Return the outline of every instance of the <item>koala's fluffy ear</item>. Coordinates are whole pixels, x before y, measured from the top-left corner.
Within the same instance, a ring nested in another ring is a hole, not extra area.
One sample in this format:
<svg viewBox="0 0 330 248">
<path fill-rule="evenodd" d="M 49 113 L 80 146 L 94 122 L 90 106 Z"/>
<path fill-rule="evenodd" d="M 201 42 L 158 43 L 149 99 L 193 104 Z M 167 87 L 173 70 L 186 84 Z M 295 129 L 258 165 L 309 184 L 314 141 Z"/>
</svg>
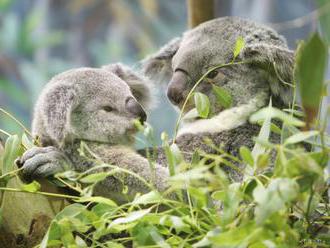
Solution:
<svg viewBox="0 0 330 248">
<path fill-rule="evenodd" d="M 142 70 L 145 75 L 152 80 L 168 83 L 172 75 L 172 59 L 175 54 L 179 48 L 182 39 L 178 37 L 173 39 L 165 45 L 156 53 L 149 56 L 141 62 L 142 66 Z"/>
<path fill-rule="evenodd" d="M 132 93 L 137 100 L 143 107 L 147 109 L 151 109 L 155 104 L 155 102 L 153 94 L 154 90 L 152 85 L 150 81 L 146 78 L 133 71 L 131 68 L 120 63 L 114 63 L 116 64 L 112 64 L 104 66 L 102 68 L 115 74 L 116 75 L 128 84 L 132 92 Z"/>
<path fill-rule="evenodd" d="M 249 61 L 253 64 L 263 69 L 268 73 L 269 77 L 270 88 L 273 95 L 279 97 L 286 105 L 292 102 L 293 88 L 292 86 L 293 82 L 294 53 L 294 52 L 290 50 L 283 47 L 273 45 L 263 44 L 257 44 L 255 45 L 247 45 L 242 51 L 240 56 L 244 62 L 244 60 Z"/>
<path fill-rule="evenodd" d="M 53 142 L 56 142 L 60 146 L 62 146 L 70 131 L 70 118 L 72 109 L 74 108 L 75 96 L 74 90 L 69 86 L 61 84 L 54 84 L 46 93 L 44 98 L 48 102 L 44 102 L 43 111 L 44 119 L 43 117 L 47 136 L 49 136 Z"/>
</svg>

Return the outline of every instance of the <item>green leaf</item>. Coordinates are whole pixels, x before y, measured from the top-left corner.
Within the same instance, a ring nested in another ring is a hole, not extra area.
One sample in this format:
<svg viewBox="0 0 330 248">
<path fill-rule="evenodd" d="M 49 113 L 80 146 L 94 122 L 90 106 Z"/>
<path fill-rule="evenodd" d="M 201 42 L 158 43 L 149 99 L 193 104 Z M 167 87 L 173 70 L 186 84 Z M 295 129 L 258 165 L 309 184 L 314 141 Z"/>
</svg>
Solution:
<svg viewBox="0 0 330 248">
<path fill-rule="evenodd" d="M 197 93 L 194 93 L 194 99 L 195 105 L 197 109 L 198 113 L 201 118 L 207 118 L 209 114 L 210 110 L 210 103 L 209 98 L 204 94 L 199 92 L 195 92 Z"/>
<path fill-rule="evenodd" d="M 251 222 L 245 224 L 235 228 L 230 229 L 226 232 L 222 232 L 219 234 L 209 238 L 215 246 L 216 247 L 248 247 L 246 243 L 245 243 L 248 238 L 251 234 L 256 228 L 256 227 L 255 223 Z"/>
<path fill-rule="evenodd" d="M 77 235 L 75 238 L 75 244 L 76 244 L 78 248 L 81 248 L 88 247 L 84 240 L 79 236 Z"/>
<path fill-rule="evenodd" d="M 80 179 L 81 182 L 84 183 L 95 183 L 101 181 L 102 181 L 107 177 L 109 176 L 109 173 L 105 172 L 99 172 L 101 173 L 96 173 L 88 175 Z"/>
<path fill-rule="evenodd" d="M 132 204 L 149 204 L 161 202 L 162 198 L 159 192 L 155 191 L 152 191 L 148 193 L 140 196 L 133 200 Z"/>
<path fill-rule="evenodd" d="M 286 204 L 295 199 L 298 194 L 299 187 L 295 180 L 287 178 L 276 178 L 270 182 L 267 188 L 261 185 L 257 186 L 253 192 L 253 196 L 257 204 L 255 211 L 255 217 L 257 224 L 261 224 L 265 222 L 269 216 L 270 216 L 274 213 L 279 211 L 285 208 Z"/>
<path fill-rule="evenodd" d="M 141 222 L 133 228 L 132 233 L 133 238 L 136 243 L 134 246 L 135 247 L 146 246 L 155 245 L 156 243 L 154 240 L 154 239 L 151 234 L 151 232 L 157 232 L 157 230 L 154 226 L 147 223 Z"/>
<path fill-rule="evenodd" d="M 102 197 L 96 196 L 92 197 L 82 197 L 79 199 L 75 201 L 78 202 L 87 202 L 102 203 L 110 206 L 117 207 L 117 204 L 115 202 L 110 199 Z"/>
<path fill-rule="evenodd" d="M 166 159 L 168 163 L 169 172 L 170 176 L 176 175 L 175 174 L 175 169 L 176 161 L 175 157 L 170 148 L 170 146 L 168 142 L 168 135 L 164 132 L 162 132 L 161 137 L 165 154 Z"/>
<path fill-rule="evenodd" d="M 125 248 L 122 244 L 111 241 L 107 241 L 106 243 L 106 247 L 117 248 Z"/>
<path fill-rule="evenodd" d="M 254 163 L 254 160 L 250 150 L 246 146 L 242 146 L 241 148 L 240 146 L 239 152 L 242 159 L 245 163 L 253 167 Z"/>
<path fill-rule="evenodd" d="M 23 133 L 22 138 L 22 144 L 25 148 L 30 149 L 34 147 L 34 145 L 32 141 L 27 137 L 26 133 Z"/>
<path fill-rule="evenodd" d="M 234 61 L 244 47 L 245 46 L 245 42 L 243 37 L 239 36 L 236 41 L 235 46 L 233 52 L 233 61 Z"/>
<path fill-rule="evenodd" d="M 258 169 L 262 169 L 268 166 L 269 164 L 269 155 L 268 153 L 265 153 L 261 154 L 258 156 L 256 164 Z"/>
<path fill-rule="evenodd" d="M 328 44 L 330 44 L 330 29 L 329 25 L 330 21 L 330 14 L 327 10 L 318 17 L 320 24 L 322 32 L 322 37 L 324 37 L 326 39 Z M 327 5 L 330 2 L 327 0 L 317 0 L 318 7 L 323 9 L 326 10 L 329 8 Z"/>
<path fill-rule="evenodd" d="M 269 113 L 273 109 L 272 105 L 272 101 L 270 99 L 269 106 L 265 108 L 268 112 L 263 117 L 265 118 L 257 120 L 259 121 L 263 121 L 260 131 L 258 135 L 258 141 L 260 142 L 256 142 L 252 150 L 252 153 L 253 161 L 257 162 L 260 155 L 264 153 L 266 151 L 266 147 L 261 143 L 268 143 L 270 134 L 271 126 L 271 121 L 273 116 Z M 246 174 L 251 175 L 253 174 L 253 171 L 247 167 L 245 170 Z"/>
<path fill-rule="evenodd" d="M 265 107 L 250 116 L 250 119 L 249 119 L 251 123 L 258 123 L 256 122 L 262 121 L 268 118 L 274 119 L 278 119 L 289 125 L 291 125 L 301 127 L 305 125 L 306 124 L 302 121 L 280 110 L 273 107 Z"/>
<path fill-rule="evenodd" d="M 231 107 L 232 103 L 232 97 L 226 90 L 221 87 L 217 86 L 213 84 L 212 87 L 212 89 L 215 95 L 218 102 L 222 107 L 226 108 L 226 109 Z"/>
<path fill-rule="evenodd" d="M 6 141 L 3 155 L 3 159 L 2 164 L 3 164 L 3 168 L 1 168 L 2 172 L 2 174 L 5 174 L 13 170 L 15 165 L 14 162 L 19 155 L 20 153 L 20 140 L 18 136 L 17 135 L 13 135 L 13 136 L 8 137 Z"/>
<path fill-rule="evenodd" d="M 306 131 L 304 132 L 300 132 L 291 136 L 285 140 L 284 144 L 293 144 L 301 142 L 306 140 L 310 138 L 319 134 L 319 131 Z"/>
<path fill-rule="evenodd" d="M 126 217 L 122 217 L 114 220 L 114 221 L 111 222 L 110 227 L 114 226 L 115 225 L 121 224 L 125 224 L 136 221 L 140 219 L 149 213 L 150 213 L 151 209 L 150 207 L 149 209 L 134 211 L 130 213 L 128 213 Z"/>
<path fill-rule="evenodd" d="M 163 215 L 159 221 L 159 224 L 165 226 L 174 228 L 177 232 L 178 233 L 182 232 L 189 233 L 191 232 L 191 229 L 189 225 L 185 223 L 181 217 L 170 215 Z"/>
<path fill-rule="evenodd" d="M 325 72 L 327 65 L 327 59 L 328 49 L 326 44 L 316 32 L 304 43 L 299 46 L 297 51 L 295 73 L 295 78 L 299 85 L 300 92 L 302 104 L 306 114 L 307 125 L 311 124 L 316 117 L 318 113 L 319 108 L 322 96 L 322 92 L 324 81 Z"/>
<path fill-rule="evenodd" d="M 23 184 L 21 187 L 22 190 L 29 192 L 36 192 L 40 190 L 41 186 L 38 182 L 34 181 L 32 183 L 28 184 Z"/>
</svg>

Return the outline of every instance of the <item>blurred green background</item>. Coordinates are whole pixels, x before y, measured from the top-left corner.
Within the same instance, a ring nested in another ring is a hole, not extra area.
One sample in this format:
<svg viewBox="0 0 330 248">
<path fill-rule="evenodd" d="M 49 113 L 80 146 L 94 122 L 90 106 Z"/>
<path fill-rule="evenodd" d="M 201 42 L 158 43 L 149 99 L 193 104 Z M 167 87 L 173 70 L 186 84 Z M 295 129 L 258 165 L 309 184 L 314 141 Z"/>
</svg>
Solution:
<svg viewBox="0 0 330 248">
<path fill-rule="evenodd" d="M 186 0 L 180 0 L 82 0 L 0 0 L 0 107 L 5 109 L 21 120 L 29 129 L 33 105 L 42 88 L 52 76 L 70 68 L 85 66 L 97 67 L 106 64 L 120 61 L 129 65 L 134 66 L 147 55 L 155 51 L 169 40 L 181 34 L 186 28 L 187 19 Z M 323 0 L 224 0 L 216 0 L 216 16 L 234 15 L 246 17 L 264 23 L 269 23 L 288 39 L 290 47 L 294 50 L 297 39 L 304 39 L 310 32 L 320 28 L 317 15 L 307 15 L 324 3 L 325 13 L 329 12 L 329 0 Z M 165 89 L 160 88 L 159 99 L 159 106 L 152 111 L 149 121 L 155 129 L 155 136 L 159 139 L 161 130 L 171 134 L 175 123 L 176 114 L 163 93 Z M 16 133 L 22 131 L 10 120 L 0 113 L 0 128 L 11 133 Z M 324 31 L 330 28 L 329 15 L 322 13 Z M 289 21 L 302 16 L 308 16 L 295 22 Z"/>
</svg>

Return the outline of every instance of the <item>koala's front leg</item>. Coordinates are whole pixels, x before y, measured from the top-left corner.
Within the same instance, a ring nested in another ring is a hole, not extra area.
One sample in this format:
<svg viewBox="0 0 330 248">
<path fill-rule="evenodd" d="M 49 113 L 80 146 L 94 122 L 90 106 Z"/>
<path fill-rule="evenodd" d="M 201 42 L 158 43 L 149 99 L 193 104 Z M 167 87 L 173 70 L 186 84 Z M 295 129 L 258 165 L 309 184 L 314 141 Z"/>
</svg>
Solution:
<svg viewBox="0 0 330 248">
<path fill-rule="evenodd" d="M 71 161 L 67 158 L 65 154 L 55 147 L 50 146 L 48 147 L 35 147 L 30 149 L 26 151 L 23 155 L 17 162 L 18 166 L 23 168 L 21 172 L 21 176 L 22 180 L 26 182 L 30 182 L 35 179 L 45 178 L 67 170 L 70 170 L 72 167 Z"/>
</svg>

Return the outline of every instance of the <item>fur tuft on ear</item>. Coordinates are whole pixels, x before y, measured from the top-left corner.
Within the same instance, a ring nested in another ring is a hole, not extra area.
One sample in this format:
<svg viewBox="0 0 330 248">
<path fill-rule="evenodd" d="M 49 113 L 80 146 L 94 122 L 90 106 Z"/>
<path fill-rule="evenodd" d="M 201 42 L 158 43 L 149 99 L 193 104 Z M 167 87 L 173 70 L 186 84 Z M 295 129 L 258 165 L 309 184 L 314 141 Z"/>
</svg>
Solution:
<svg viewBox="0 0 330 248">
<path fill-rule="evenodd" d="M 108 65 L 102 67 L 102 69 L 112 72 L 120 78 L 127 83 L 132 91 L 132 93 L 139 103 L 145 108 L 149 110 L 156 105 L 155 98 L 153 94 L 155 91 L 152 84 L 148 79 L 134 71 L 130 68 L 120 63 L 117 63 Z"/>
<path fill-rule="evenodd" d="M 63 145 L 67 137 L 70 132 L 70 120 L 71 112 L 73 108 L 75 97 L 74 89 L 71 87 L 60 83 L 58 84 L 52 84 L 48 91 L 45 92 L 43 99 L 47 99 L 47 102 L 42 101 L 41 104 L 43 104 L 43 123 L 45 130 L 44 135 L 41 131 L 40 139 L 44 144 L 43 140 L 51 140 L 51 143 L 56 143 L 60 147 Z"/>
<path fill-rule="evenodd" d="M 288 49 L 278 46 L 266 44 L 259 44 L 252 45 L 248 45 L 245 47 L 243 49 L 240 56 L 243 61 L 249 61 L 253 64 L 263 69 L 268 73 L 269 77 L 268 81 L 269 81 L 271 91 L 274 96 L 280 98 L 283 103 L 287 105 L 292 102 L 293 92 L 293 76 L 294 56 L 294 52 Z"/>
<path fill-rule="evenodd" d="M 144 75 L 145 75 L 153 81 L 157 81 L 163 83 L 168 83 L 172 75 L 172 59 L 175 54 L 179 48 L 182 38 L 178 37 L 173 39 L 165 45 L 156 53 L 149 56 L 145 59 L 141 61 L 142 71 Z"/>
</svg>

